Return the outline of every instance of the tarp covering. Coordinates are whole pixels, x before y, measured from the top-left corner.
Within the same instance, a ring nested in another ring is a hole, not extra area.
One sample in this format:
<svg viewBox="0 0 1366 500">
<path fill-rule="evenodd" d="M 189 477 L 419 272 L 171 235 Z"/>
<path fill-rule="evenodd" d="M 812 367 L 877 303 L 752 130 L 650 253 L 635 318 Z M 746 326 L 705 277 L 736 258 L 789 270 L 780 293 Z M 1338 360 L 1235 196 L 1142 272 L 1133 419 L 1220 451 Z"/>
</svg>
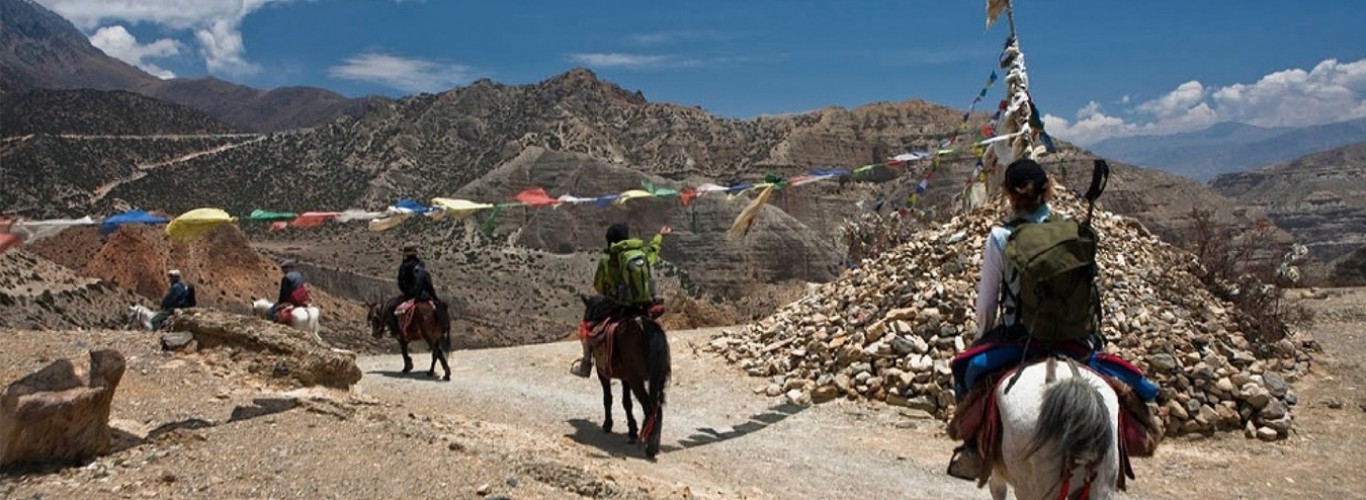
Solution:
<svg viewBox="0 0 1366 500">
<path fill-rule="evenodd" d="M 99 234 L 102 236 L 106 236 L 114 232 L 123 224 L 163 224 L 169 222 L 168 218 L 152 215 L 142 210 L 131 210 L 105 218 L 100 225 Z"/>
<path fill-rule="evenodd" d="M 232 217 L 224 210 L 213 208 L 199 208 L 184 213 L 170 221 L 166 229 L 166 234 L 175 239 L 183 241 L 193 240 L 201 237 L 211 231 L 219 225 L 233 221 Z"/>
</svg>

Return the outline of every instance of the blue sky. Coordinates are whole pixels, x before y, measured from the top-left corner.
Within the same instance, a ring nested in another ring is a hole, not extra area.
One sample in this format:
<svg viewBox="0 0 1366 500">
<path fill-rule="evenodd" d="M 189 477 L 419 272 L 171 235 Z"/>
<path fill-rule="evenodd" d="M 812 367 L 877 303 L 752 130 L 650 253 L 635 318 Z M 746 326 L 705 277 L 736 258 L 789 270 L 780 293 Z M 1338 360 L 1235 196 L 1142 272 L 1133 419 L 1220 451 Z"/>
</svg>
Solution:
<svg viewBox="0 0 1366 500">
<path fill-rule="evenodd" d="M 107 52 L 163 76 L 213 76 L 258 87 L 305 85 L 329 88 L 347 95 L 381 94 L 391 96 L 442 90 L 485 77 L 507 83 L 532 83 L 581 65 L 628 89 L 641 89 L 649 99 L 699 106 L 726 117 L 745 117 L 917 98 L 965 109 L 992 68 L 1007 29 L 1001 24 L 985 30 L 983 0 L 870 2 L 758 1 L 627 2 L 623 1 L 275 0 L 38 0 L 71 20 Z M 1019 0 L 1017 20 L 1036 102 L 1048 115 L 1052 133 L 1087 144 L 1107 137 L 1191 130 L 1230 120 L 1261 125 L 1305 125 L 1366 116 L 1366 0 L 1281 1 L 1069 1 Z"/>
</svg>

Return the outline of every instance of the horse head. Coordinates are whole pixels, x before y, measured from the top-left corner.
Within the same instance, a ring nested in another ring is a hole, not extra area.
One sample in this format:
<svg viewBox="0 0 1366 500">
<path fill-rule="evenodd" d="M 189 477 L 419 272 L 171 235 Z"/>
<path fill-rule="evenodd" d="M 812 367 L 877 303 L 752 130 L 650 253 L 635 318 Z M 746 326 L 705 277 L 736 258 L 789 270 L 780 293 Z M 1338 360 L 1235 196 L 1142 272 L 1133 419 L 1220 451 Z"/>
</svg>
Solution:
<svg viewBox="0 0 1366 500">
<path fill-rule="evenodd" d="M 386 326 L 386 322 L 383 317 L 384 305 L 381 301 L 366 301 L 367 315 L 367 321 L 371 328 L 371 332 L 373 337 L 378 339 L 383 337 Z"/>
</svg>

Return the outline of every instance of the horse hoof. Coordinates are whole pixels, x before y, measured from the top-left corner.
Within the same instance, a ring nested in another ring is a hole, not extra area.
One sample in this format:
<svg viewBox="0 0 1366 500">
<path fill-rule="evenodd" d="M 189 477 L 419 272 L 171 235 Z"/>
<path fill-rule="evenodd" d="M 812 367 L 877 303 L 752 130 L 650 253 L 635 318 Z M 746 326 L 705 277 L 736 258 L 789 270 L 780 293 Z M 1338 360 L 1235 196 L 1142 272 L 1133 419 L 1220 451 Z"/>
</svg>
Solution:
<svg viewBox="0 0 1366 500">
<path fill-rule="evenodd" d="M 613 425 L 611 422 L 607 422 L 602 425 L 602 428 L 604 432 L 610 434 L 612 431 Z"/>
<path fill-rule="evenodd" d="M 446 374 L 442 379 L 444 381 L 450 381 L 451 379 L 451 378 L 450 374 Z"/>
<path fill-rule="evenodd" d="M 405 367 L 404 369 L 403 367 L 402 373 L 406 374 L 411 372 L 412 371 L 412 367 Z"/>
</svg>

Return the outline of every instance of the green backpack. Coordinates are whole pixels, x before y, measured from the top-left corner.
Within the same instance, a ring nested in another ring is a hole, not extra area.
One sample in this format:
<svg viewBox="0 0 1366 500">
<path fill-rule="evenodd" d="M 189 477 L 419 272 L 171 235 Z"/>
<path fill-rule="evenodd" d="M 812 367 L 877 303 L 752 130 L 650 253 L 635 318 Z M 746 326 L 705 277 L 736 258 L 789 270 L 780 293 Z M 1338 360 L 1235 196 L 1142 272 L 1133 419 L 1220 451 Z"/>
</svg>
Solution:
<svg viewBox="0 0 1366 500">
<path fill-rule="evenodd" d="M 612 246 L 611 251 L 615 254 L 617 267 L 616 272 L 617 301 L 622 304 L 635 305 L 646 305 L 653 304 L 656 299 L 655 289 L 652 279 L 652 271 L 645 245 L 641 240 L 625 240 Z"/>
<path fill-rule="evenodd" d="M 1014 229 L 1005 246 L 1005 257 L 1019 278 L 1019 296 L 1014 297 L 1017 308 L 1016 320 L 1032 338 L 1044 341 L 1082 340 L 1099 331 L 1100 300 L 1095 281 L 1097 274 L 1096 262 L 1097 237 L 1090 227 L 1062 217 L 1052 217 L 1040 223 L 1013 222 L 1006 227 Z"/>
<path fill-rule="evenodd" d="M 1014 297 L 1017 308 L 1016 321 L 1032 338 L 1044 341 L 1083 340 L 1093 334 L 1100 336 L 1102 311 L 1096 279 L 1099 270 L 1096 261 L 1098 238 L 1091 225 L 1095 203 L 1108 184 L 1109 168 L 1105 160 L 1095 160 L 1090 186 L 1083 197 L 1089 204 L 1086 222 L 1051 216 L 1041 223 L 1012 222 L 1006 226 L 1013 229 L 1005 248 L 1005 257 L 1019 278 L 1019 296 Z M 1011 293 L 1008 284 L 1003 293 Z"/>
</svg>

